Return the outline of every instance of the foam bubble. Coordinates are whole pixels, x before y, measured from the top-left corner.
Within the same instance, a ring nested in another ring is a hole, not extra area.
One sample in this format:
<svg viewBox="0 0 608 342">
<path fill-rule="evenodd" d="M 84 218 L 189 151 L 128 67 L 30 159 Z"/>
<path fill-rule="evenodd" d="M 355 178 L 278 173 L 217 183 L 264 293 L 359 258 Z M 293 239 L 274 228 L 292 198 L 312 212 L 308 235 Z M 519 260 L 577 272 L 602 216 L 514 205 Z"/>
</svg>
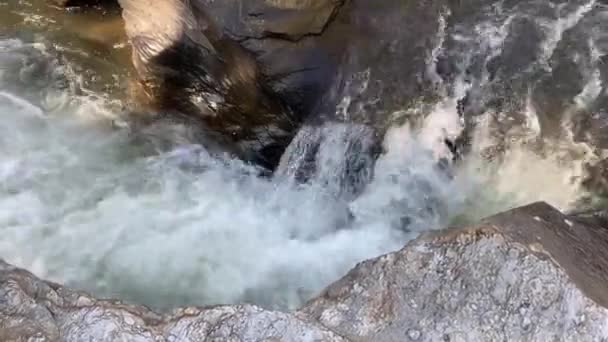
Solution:
<svg viewBox="0 0 608 342">
<path fill-rule="evenodd" d="M 34 116 L 24 121 L 23 108 L 16 103 L 1 106 L 0 126 L 5 142 L 0 160 L 0 219 L 4 228 L 0 253 L 10 261 L 37 271 L 41 276 L 91 290 L 101 295 L 116 296 L 160 307 L 168 307 L 180 304 L 222 303 L 252 301 L 268 306 L 293 307 L 339 277 L 357 262 L 400 247 L 405 240 L 414 236 L 394 229 L 392 219 L 398 214 L 415 216 L 422 199 L 416 203 L 406 184 L 415 184 L 404 174 L 401 189 L 395 196 L 411 199 L 408 206 L 392 207 L 385 202 L 368 201 L 365 205 L 367 216 L 354 210 L 355 220 L 350 220 L 346 205 L 324 191 L 322 183 L 301 186 L 259 178 L 254 169 L 235 160 L 217 159 L 198 146 L 183 146 L 160 155 L 131 157 L 125 133 L 108 131 L 73 120 Z M 369 187 L 382 198 L 387 185 L 382 177 Z M 411 165 L 411 156 L 396 153 L 390 158 L 399 159 L 399 165 Z"/>
</svg>

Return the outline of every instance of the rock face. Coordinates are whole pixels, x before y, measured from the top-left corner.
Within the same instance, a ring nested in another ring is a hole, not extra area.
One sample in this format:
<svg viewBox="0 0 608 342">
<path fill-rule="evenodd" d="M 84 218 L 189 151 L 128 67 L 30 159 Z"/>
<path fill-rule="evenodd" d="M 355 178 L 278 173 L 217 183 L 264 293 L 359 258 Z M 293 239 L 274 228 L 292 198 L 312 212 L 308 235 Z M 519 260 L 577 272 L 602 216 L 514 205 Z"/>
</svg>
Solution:
<svg viewBox="0 0 608 342">
<path fill-rule="evenodd" d="M 369 125 L 380 137 L 393 119 L 393 115 L 424 95 L 424 90 L 434 87 L 420 73 L 425 70 L 431 48 L 434 44 L 440 16 L 448 4 L 441 2 L 384 1 L 380 6 L 376 1 L 365 0 L 263 1 L 259 0 L 243 1 L 119 0 L 133 52 L 133 62 L 137 70 L 140 85 L 153 107 L 166 111 L 175 111 L 197 119 L 211 130 L 220 134 L 226 145 L 234 144 L 242 156 L 272 168 L 276 167 L 282 154 L 303 123 L 322 123 L 333 121 Z"/>
<path fill-rule="evenodd" d="M 302 319 L 287 313 L 268 311 L 251 305 L 223 306 L 204 308 L 182 308 L 164 316 L 155 313 L 143 307 L 128 305 L 115 301 L 102 301 L 51 283 L 40 280 L 28 272 L 13 267 L 3 262 L 0 265 L 0 340 L 5 342 L 14 341 L 130 341 L 302 341 L 346 341 L 317 323 Z"/>
<path fill-rule="evenodd" d="M 260 62 L 265 65 L 271 78 L 280 79 L 280 86 L 288 93 L 296 91 L 300 96 L 290 100 L 291 105 L 306 114 L 320 115 L 327 119 L 371 124 L 381 126 L 386 124 L 392 113 L 402 109 L 421 94 L 421 89 L 428 86 L 420 75 L 425 70 L 429 50 L 435 43 L 436 34 L 439 28 L 439 17 L 449 3 L 442 1 L 426 2 L 390 0 L 379 3 L 373 0 L 253 1 L 231 0 L 220 2 L 209 0 L 201 0 L 213 17 L 220 18 L 220 23 L 227 35 L 238 41 L 249 50 L 259 52 Z"/>
<path fill-rule="evenodd" d="M 591 341 L 598 341 L 608 337 L 608 332 L 605 328 L 608 317 L 607 257 L 608 229 L 597 226 L 585 226 L 545 204 L 539 203 L 492 217 L 473 227 L 445 231 L 424 236 L 411 243 L 402 250 L 359 265 L 344 278 L 331 286 L 319 297 L 309 302 L 298 313 L 303 317 L 312 317 L 338 333 L 355 341 Z"/>
<path fill-rule="evenodd" d="M 563 1 L 555 0 L 539 4 L 535 1 L 470 1 L 336 0 L 121 0 L 139 72 L 139 81 L 146 98 L 153 100 L 159 109 L 174 110 L 202 120 L 210 131 L 219 133 L 214 139 L 243 157 L 271 168 L 278 166 L 281 155 L 304 124 L 334 121 L 369 125 L 380 138 L 394 121 L 419 121 L 439 99 L 450 99 L 448 110 L 459 112 L 449 132 L 440 132 L 449 148 L 448 158 L 466 154 L 474 130 L 481 118 L 490 120 L 496 131 L 491 153 L 507 149 L 511 135 L 526 134 L 530 125 L 544 137 L 553 138 L 543 149 L 566 138 L 591 145 L 602 162 L 590 168 L 590 180 L 584 184 L 594 192 L 608 192 L 603 152 L 606 148 L 606 96 L 600 89 L 608 78 L 608 65 L 596 50 L 606 50 L 605 8 L 597 1 L 578 1 L 564 7 Z M 529 105 L 533 105 L 538 120 L 529 125 Z M 75 2 L 95 3 L 95 0 L 49 0 L 62 3 Z M 508 119 L 494 118 L 487 113 L 504 113 Z M 573 131 L 560 138 L 562 126 Z M 563 21 L 571 24 L 563 33 Z"/>
<path fill-rule="evenodd" d="M 214 138 L 231 147 L 244 160 L 250 160 L 271 168 L 277 164 L 281 154 L 299 127 L 299 118 L 275 91 L 270 87 L 262 68 L 254 54 L 226 35 L 199 1 L 163 0 L 119 0 L 126 30 L 133 52 L 133 63 L 138 75 L 139 85 L 153 109 L 176 114 L 175 118 L 182 116 L 198 120 L 195 124 L 202 125 L 218 136 Z"/>
<path fill-rule="evenodd" d="M 274 312 L 248 305 L 222 306 L 202 308 L 181 308 L 163 316 L 144 307 L 98 299 L 37 278 L 29 272 L 0 263 L 0 340 L 7 341 L 501 341 L 602 341 L 608 338 L 608 286 L 607 229 L 597 224 L 602 220 L 590 220 L 591 215 L 567 216 L 543 203 L 537 203 L 489 218 L 474 226 L 426 234 L 410 243 L 402 250 L 362 263 L 295 313 Z"/>
</svg>

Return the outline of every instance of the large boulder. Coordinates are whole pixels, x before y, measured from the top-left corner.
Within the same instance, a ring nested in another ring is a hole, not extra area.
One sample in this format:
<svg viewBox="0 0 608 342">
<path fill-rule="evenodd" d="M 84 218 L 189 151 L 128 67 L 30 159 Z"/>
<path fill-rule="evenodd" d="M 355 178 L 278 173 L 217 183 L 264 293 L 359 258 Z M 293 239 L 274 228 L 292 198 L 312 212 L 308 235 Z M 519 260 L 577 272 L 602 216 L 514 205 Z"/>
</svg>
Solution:
<svg viewBox="0 0 608 342">
<path fill-rule="evenodd" d="M 97 300 L 89 295 L 38 279 L 31 273 L 0 262 L 0 340 L 5 341 L 268 341 L 600 341 L 607 340 L 608 304 L 608 229 L 603 225 L 605 214 L 582 213 L 575 216 L 565 215 L 544 203 L 537 203 L 488 218 L 473 226 L 429 233 L 411 242 L 402 250 L 362 263 L 295 313 L 274 312 L 249 305 L 179 308 L 168 314 L 158 314 L 144 307 L 106 300 Z"/>
<path fill-rule="evenodd" d="M 251 341 L 345 341 L 344 339 L 315 322 L 298 318 L 292 314 L 265 310 L 251 305 L 219 306 L 204 308 L 180 308 L 165 316 L 155 313 L 144 307 L 125 304 L 118 301 L 97 300 L 86 294 L 77 292 L 55 284 L 38 279 L 30 273 L 0 262 L 0 340 L 5 342 L 20 341 L 63 341 L 67 342 L 96 341 Z"/>
<path fill-rule="evenodd" d="M 259 96 L 273 97 L 272 91 L 277 92 L 298 115 L 305 116 L 314 112 L 318 116 L 330 116 L 337 120 L 370 122 L 384 126 L 391 113 L 404 109 L 432 85 L 425 75 L 431 51 L 437 44 L 437 34 L 442 28 L 443 19 L 452 4 L 449 0 L 429 2 L 390 0 L 380 3 L 370 0 L 227 0 L 223 1 L 207 0 L 107 0 L 106 3 L 119 3 L 123 9 L 127 32 L 134 46 L 134 62 L 138 68 L 140 80 L 148 82 L 175 81 L 168 78 L 170 70 L 183 78 L 181 83 L 156 84 L 163 87 L 180 86 L 187 92 L 198 83 L 213 82 L 222 83 L 222 77 L 229 77 L 235 84 L 269 86 L 273 89 L 256 89 Z M 234 88 L 220 84 L 206 84 L 197 95 L 207 98 L 227 95 L 215 93 Z M 64 4 L 98 3 L 102 0 L 50 0 Z M 195 76 L 212 78 L 208 80 L 187 79 Z M 244 94 L 242 100 L 250 100 L 250 94 Z M 176 103 L 178 110 L 187 105 Z M 207 89 L 211 85 L 225 88 Z M 170 54 L 177 59 L 168 61 Z"/>
<path fill-rule="evenodd" d="M 173 109 L 199 118 L 224 140 L 221 145 L 235 145 L 241 156 L 273 168 L 302 123 L 336 121 L 370 125 L 381 138 L 385 129 L 396 121 L 417 121 L 431 112 L 438 100 L 448 100 L 449 106 L 439 108 L 449 120 L 435 121 L 434 144 L 448 143 L 447 157 L 457 157 L 466 153 L 477 125 L 481 122 L 490 126 L 492 135 L 483 154 L 495 159 L 514 141 L 524 140 L 542 152 L 568 148 L 575 154 L 585 153 L 588 167 L 586 187 L 594 192 L 607 193 L 605 167 L 607 97 L 604 84 L 608 78 L 608 64 L 600 51 L 606 50 L 606 9 L 595 2 L 579 1 L 564 6 L 562 0 L 510 2 L 472 0 L 468 1 L 340 0 L 198 0 L 178 1 L 120 0 L 126 9 L 127 25 L 136 27 L 129 35 L 136 48 L 136 66 L 140 57 L 149 62 L 151 50 L 165 51 L 163 61 L 151 61 L 153 68 L 138 67 L 140 82 L 146 90 L 141 98 L 151 97 L 161 109 Z M 590 145 L 590 153 L 583 151 L 580 143 Z M 184 46 L 171 43 L 190 41 Z M 461 115 L 454 120 L 454 111 Z"/>
<path fill-rule="evenodd" d="M 388 1 L 354 0 L 273 1 L 147 0 L 120 0 L 127 31 L 133 50 L 133 61 L 138 73 L 140 86 L 153 107 L 165 111 L 174 111 L 201 119 L 201 123 L 222 136 L 227 144 L 234 144 L 243 158 L 253 160 L 270 167 L 276 167 L 283 152 L 303 122 L 315 124 L 334 121 L 369 125 L 379 137 L 400 112 L 422 96 L 426 96 L 425 89 L 432 89 L 433 84 L 424 75 L 447 2 Z"/>
<path fill-rule="evenodd" d="M 226 35 L 200 1 L 154 0 L 120 0 L 127 35 L 132 46 L 133 63 L 137 73 L 142 97 L 147 98 L 149 107 L 164 113 L 174 113 L 173 118 L 183 116 L 196 119 L 198 124 L 217 134 L 216 138 L 245 160 L 250 160 L 271 168 L 277 165 L 282 152 L 292 138 L 299 125 L 299 118 L 278 94 L 270 87 L 262 68 L 254 54 Z"/>
<path fill-rule="evenodd" d="M 269 76 L 280 81 L 277 87 L 289 94 L 294 92 L 300 95 L 294 99 L 286 96 L 295 107 L 307 114 L 311 113 L 336 120 L 347 121 L 383 126 L 387 124 L 393 113 L 405 109 L 430 86 L 424 76 L 431 49 L 436 45 L 437 33 L 441 28 L 440 18 L 449 5 L 449 1 L 410 1 L 390 0 L 381 2 L 369 0 L 254 1 L 232 0 L 219 2 L 210 0 L 200 0 L 214 17 L 218 19 L 226 34 L 239 42 L 249 50 L 256 51 Z"/>
<path fill-rule="evenodd" d="M 321 296 L 312 300 L 299 311 L 300 317 L 312 317 L 331 329 L 354 341 L 599 341 L 608 338 L 608 332 L 605 328 L 608 317 L 608 229 L 594 224 L 598 222 L 567 216 L 543 203 L 538 203 L 489 218 L 471 227 L 443 231 L 425 235 L 409 244 L 401 251 L 361 263 L 344 278 L 327 288 Z"/>
</svg>

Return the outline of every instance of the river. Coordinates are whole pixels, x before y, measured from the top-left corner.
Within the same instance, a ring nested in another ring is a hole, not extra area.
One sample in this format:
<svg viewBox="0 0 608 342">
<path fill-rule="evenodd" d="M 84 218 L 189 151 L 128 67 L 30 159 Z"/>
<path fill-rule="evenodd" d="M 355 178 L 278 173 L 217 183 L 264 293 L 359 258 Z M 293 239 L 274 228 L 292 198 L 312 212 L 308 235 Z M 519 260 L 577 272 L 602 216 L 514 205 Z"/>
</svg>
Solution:
<svg viewBox="0 0 608 342">
<path fill-rule="evenodd" d="M 43 277 L 103 296 L 116 297 L 164 309 L 178 305 L 251 302 L 274 308 L 293 308 L 336 279 L 358 262 L 399 248 L 422 231 L 468 222 L 516 206 L 542 199 L 564 210 L 573 209 L 590 193 L 581 186 L 585 164 L 603 158 L 603 152 L 571 134 L 537 147 L 543 117 L 538 115 L 534 99 L 543 95 L 520 84 L 535 84 L 557 98 L 569 98 L 557 121 L 567 127 L 577 110 L 587 109 L 602 113 L 605 93 L 603 57 L 608 49 L 608 27 L 597 23 L 608 11 L 595 1 L 540 4 L 532 0 L 504 9 L 496 8 L 473 21 L 449 24 L 457 13 L 440 18 L 437 45 L 429 52 L 428 77 L 434 78 L 442 95 L 436 102 L 402 110 L 423 116 L 423 124 L 416 127 L 405 125 L 392 127 L 384 139 L 385 152 L 375 164 L 373 179 L 360 196 L 346 199 L 335 194 L 344 160 L 344 126 L 326 127 L 323 149 L 324 167 L 309 183 L 299 184 L 288 177 L 260 177 L 257 168 L 228 157 L 212 157 L 204 149 L 180 134 L 180 128 L 166 127 L 164 134 L 180 137 L 170 150 L 159 150 L 132 137 L 124 121 L 123 109 L 130 72 L 128 46 L 120 32 L 114 31 L 117 12 L 72 13 L 52 7 L 42 0 L 0 0 L 0 256 Z M 471 153 L 448 174 L 437 166 L 436 157 L 446 152 L 435 142 L 446 134 L 462 130 L 457 108 L 465 93 L 480 107 Z M 571 58 L 578 58 L 577 85 L 570 93 L 553 90 L 552 84 L 571 81 L 557 70 Z M 494 96 L 524 104 L 515 109 L 498 111 L 489 104 Z M 498 122 L 506 117 L 523 122 L 517 129 L 501 130 Z M 448 59 L 455 65 L 447 75 L 435 72 Z M 525 40 L 537 52 L 527 57 L 521 43 Z M 564 52 L 578 50 L 569 43 L 586 40 L 575 56 Z M 504 151 L 499 159 L 488 155 L 494 146 Z M 530 35 L 530 24 L 539 34 Z"/>
</svg>

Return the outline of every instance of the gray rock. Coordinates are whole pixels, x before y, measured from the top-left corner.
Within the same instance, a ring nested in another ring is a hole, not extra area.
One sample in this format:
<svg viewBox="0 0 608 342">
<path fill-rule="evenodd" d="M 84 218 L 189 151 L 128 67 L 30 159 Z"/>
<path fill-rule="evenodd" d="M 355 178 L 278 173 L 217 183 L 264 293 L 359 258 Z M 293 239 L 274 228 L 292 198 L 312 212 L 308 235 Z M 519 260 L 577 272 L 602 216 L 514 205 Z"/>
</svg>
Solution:
<svg viewBox="0 0 608 342">
<path fill-rule="evenodd" d="M 250 305 L 220 306 L 205 308 L 182 308 L 166 315 L 159 315 L 144 307 L 124 304 L 118 301 L 97 300 L 84 293 L 79 293 L 39 279 L 30 273 L 0 261 L 0 341 L 64 341 L 68 342 L 95 341 L 126 341 L 130 342 L 157 341 L 342 341 L 345 340 L 317 323 L 295 317 L 293 314 L 269 311 Z"/>
<path fill-rule="evenodd" d="M 312 300 L 299 311 L 300 317 L 313 317 L 326 326 L 355 341 L 522 341 L 599 341 L 608 338 L 608 331 L 605 327 L 608 318 L 607 257 L 608 230 L 598 226 L 585 226 L 543 203 L 538 203 L 492 217 L 473 227 L 448 230 L 423 236 L 407 245 L 403 250 L 361 263 L 344 278 L 326 289 L 322 295 Z"/>
<path fill-rule="evenodd" d="M 362 263 L 295 313 L 276 312 L 249 305 L 179 308 L 168 314 L 157 314 L 144 307 L 95 298 L 40 279 L 28 272 L 0 262 L 0 341 L 557 341 L 605 341 L 608 337 L 607 248 L 608 230 L 596 221 L 589 225 L 578 216 L 568 216 L 543 203 L 537 203 L 492 217 L 470 227 L 446 230 L 423 235 L 399 251 Z"/>
</svg>

